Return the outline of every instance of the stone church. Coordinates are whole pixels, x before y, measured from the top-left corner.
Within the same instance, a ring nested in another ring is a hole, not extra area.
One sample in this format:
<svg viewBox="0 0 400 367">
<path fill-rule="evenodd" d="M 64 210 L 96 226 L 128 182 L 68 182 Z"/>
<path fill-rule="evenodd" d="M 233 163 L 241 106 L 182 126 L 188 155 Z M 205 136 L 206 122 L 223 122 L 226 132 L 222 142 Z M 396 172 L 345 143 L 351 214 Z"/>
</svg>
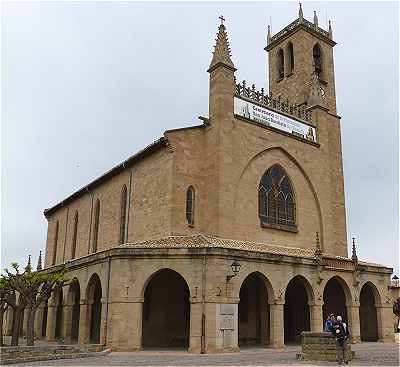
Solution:
<svg viewBox="0 0 400 367">
<path fill-rule="evenodd" d="M 299 342 L 302 330 L 322 331 L 324 318 L 330 313 L 341 315 L 349 323 L 353 342 L 368 341 L 393 341 L 392 305 L 388 289 L 392 268 L 358 260 L 354 241 L 352 255 L 348 254 L 341 140 L 341 120 L 336 107 L 332 28 L 322 29 L 315 14 L 313 22 L 305 19 L 300 6 L 297 19 L 274 35 L 268 29 L 266 50 L 269 67 L 269 91 L 258 89 L 250 83 L 235 81 L 236 68 L 231 58 L 227 32 L 222 17 L 209 69 L 209 117 L 202 117 L 199 125 L 166 131 L 162 137 L 81 189 L 44 212 L 48 225 L 45 259 L 45 270 L 51 272 L 66 266 L 69 283 L 57 291 L 37 313 L 36 335 L 53 341 L 61 338 L 70 343 L 100 343 L 119 351 L 132 351 L 150 348 L 184 348 L 193 353 L 232 352 L 249 345 L 280 348 L 287 344 Z"/>
</svg>

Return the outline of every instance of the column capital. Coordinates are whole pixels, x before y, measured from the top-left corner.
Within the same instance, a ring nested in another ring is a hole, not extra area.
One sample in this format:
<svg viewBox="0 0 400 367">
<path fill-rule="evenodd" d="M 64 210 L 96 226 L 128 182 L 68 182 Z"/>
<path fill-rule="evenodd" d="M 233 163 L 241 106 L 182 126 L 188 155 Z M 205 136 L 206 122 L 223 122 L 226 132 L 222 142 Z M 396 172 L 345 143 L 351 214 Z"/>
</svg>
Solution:
<svg viewBox="0 0 400 367">
<path fill-rule="evenodd" d="M 280 305 L 278 306 L 283 306 L 285 304 L 285 300 L 283 299 L 276 299 L 274 303 L 273 304 L 277 306 Z"/>
<path fill-rule="evenodd" d="M 310 307 L 322 307 L 324 303 L 322 302 L 324 301 L 309 301 L 308 304 Z"/>
<path fill-rule="evenodd" d="M 350 302 L 346 302 L 346 307 L 359 308 L 360 306 L 360 302 L 358 301 L 352 301 Z"/>
<path fill-rule="evenodd" d="M 86 305 L 87 304 L 87 300 L 85 299 L 80 299 L 80 300 L 79 304 L 82 305 Z"/>
</svg>

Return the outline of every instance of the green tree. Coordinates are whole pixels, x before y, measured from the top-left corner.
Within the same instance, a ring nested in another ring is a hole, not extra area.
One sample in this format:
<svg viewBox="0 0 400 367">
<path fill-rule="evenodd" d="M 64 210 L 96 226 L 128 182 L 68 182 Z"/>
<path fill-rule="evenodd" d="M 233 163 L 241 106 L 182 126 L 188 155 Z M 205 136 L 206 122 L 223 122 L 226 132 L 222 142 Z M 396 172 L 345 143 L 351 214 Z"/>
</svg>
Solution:
<svg viewBox="0 0 400 367">
<path fill-rule="evenodd" d="M 59 271 L 50 273 L 45 271 L 32 271 L 32 269 L 29 256 L 28 264 L 22 273 L 19 270 L 19 266 L 16 262 L 11 264 L 13 271 L 12 272 L 5 268 L 7 282 L 12 289 L 19 293 L 25 301 L 25 306 L 28 310 L 27 315 L 27 328 L 27 345 L 30 346 L 34 345 L 34 327 L 36 311 L 41 304 L 49 299 L 54 290 L 59 287 L 62 287 L 66 281 L 65 274 L 65 268 L 63 268 Z"/>
</svg>

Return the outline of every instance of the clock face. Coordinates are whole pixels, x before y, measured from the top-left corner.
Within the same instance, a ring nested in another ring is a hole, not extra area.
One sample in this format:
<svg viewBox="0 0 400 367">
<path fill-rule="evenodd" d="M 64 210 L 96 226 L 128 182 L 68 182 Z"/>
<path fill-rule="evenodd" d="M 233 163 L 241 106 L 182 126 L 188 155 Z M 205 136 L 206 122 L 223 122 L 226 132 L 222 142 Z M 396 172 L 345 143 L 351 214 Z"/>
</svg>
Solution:
<svg viewBox="0 0 400 367">
<path fill-rule="evenodd" d="M 320 88 L 320 92 L 322 99 L 325 99 L 326 94 L 324 89 L 321 87 Z"/>
</svg>

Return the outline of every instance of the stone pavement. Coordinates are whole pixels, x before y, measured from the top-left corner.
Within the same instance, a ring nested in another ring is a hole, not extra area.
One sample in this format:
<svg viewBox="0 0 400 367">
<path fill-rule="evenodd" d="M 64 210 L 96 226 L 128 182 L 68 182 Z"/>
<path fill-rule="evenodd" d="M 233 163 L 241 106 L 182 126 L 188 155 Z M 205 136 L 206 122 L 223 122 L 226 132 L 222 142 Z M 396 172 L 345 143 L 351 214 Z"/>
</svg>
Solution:
<svg viewBox="0 0 400 367">
<path fill-rule="evenodd" d="M 324 362 L 296 361 L 296 353 L 302 349 L 298 346 L 289 346 L 282 350 L 266 349 L 244 349 L 239 353 L 235 353 L 212 355 L 195 355 L 180 351 L 146 351 L 130 353 L 122 353 L 115 352 L 106 356 L 81 359 L 55 360 L 51 361 L 36 362 L 14 365 L 12 366 L 131 366 L 334 366 L 338 364 L 331 362 Z M 350 362 L 348 366 L 399 366 L 399 344 L 395 343 L 362 343 L 351 346 L 356 352 L 356 359 Z"/>
</svg>

